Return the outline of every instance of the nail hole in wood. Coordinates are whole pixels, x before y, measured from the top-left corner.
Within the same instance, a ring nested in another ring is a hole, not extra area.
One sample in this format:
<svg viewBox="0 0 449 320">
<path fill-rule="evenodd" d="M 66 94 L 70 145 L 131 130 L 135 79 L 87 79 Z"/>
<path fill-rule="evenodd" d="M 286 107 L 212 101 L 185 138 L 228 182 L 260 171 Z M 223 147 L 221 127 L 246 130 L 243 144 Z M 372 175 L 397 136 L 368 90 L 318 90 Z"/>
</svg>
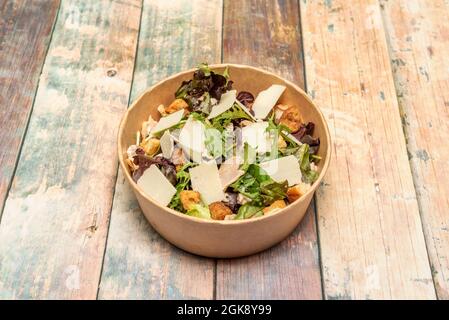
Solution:
<svg viewBox="0 0 449 320">
<path fill-rule="evenodd" d="M 109 77 L 113 77 L 117 74 L 117 70 L 113 68 L 109 69 L 107 71 L 107 76 Z"/>
</svg>

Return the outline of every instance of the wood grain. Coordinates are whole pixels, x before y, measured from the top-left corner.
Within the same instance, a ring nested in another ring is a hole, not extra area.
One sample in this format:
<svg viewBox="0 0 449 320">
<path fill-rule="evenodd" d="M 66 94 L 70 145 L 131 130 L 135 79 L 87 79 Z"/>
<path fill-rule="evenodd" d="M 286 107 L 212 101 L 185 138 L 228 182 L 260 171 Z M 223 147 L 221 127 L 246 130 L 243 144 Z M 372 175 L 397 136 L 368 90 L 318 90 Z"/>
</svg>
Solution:
<svg viewBox="0 0 449 320">
<path fill-rule="evenodd" d="M 211 299 L 213 294 L 215 260 L 197 257 L 176 248 L 160 237 L 149 225 L 139 207 L 130 187 L 125 180 L 123 175 L 121 171 L 117 182 L 103 273 L 99 294 L 100 299 L 187 299 Z M 218 63 L 221 58 L 221 34 L 222 4 L 221 0 L 208 1 L 204 0 L 192 0 L 170 1 L 144 1 L 140 36 L 132 92 L 132 99 L 138 97 L 146 88 L 169 75 L 195 66 L 201 62 Z"/>
<path fill-rule="evenodd" d="M 96 297 L 107 233 L 113 191 L 117 169 L 116 141 L 117 125 L 128 101 L 138 32 L 141 2 L 136 0 L 118 1 L 94 1 L 81 0 L 62 2 L 49 50 L 40 81 L 28 130 L 10 193 L 6 202 L 0 232 L 0 298 L 66 298 L 83 299 Z"/>
<path fill-rule="evenodd" d="M 32 104 L 37 87 L 39 75 L 43 65 L 52 29 L 59 8 L 59 0 L 47 0 L 30 2 L 22 1 L 1 1 L 0 6 L 0 129 L 0 180 L 0 210 L 2 210 L 4 203 L 12 178 L 15 166 L 31 110 Z"/>
<path fill-rule="evenodd" d="M 377 1 L 301 1 L 301 12 L 305 55 L 306 77 L 309 92 L 325 113 L 329 124 L 333 139 L 333 157 L 328 173 L 317 194 L 318 225 L 322 260 L 325 297 L 329 299 L 390 299 L 411 298 L 424 299 L 435 298 L 435 294 L 423 234 L 416 196 L 413 184 L 401 122 L 379 5 Z"/>
<path fill-rule="evenodd" d="M 385 23 L 395 84 L 397 89 L 402 120 L 406 135 L 410 161 L 419 203 L 434 280 L 439 298 L 449 299 L 449 184 L 445 178 L 449 176 L 449 147 L 447 140 L 449 133 L 449 61 L 446 56 L 449 51 L 449 3 L 445 1 L 400 1 L 382 1 L 382 13 Z"/>
<path fill-rule="evenodd" d="M 277 246 L 260 254 L 241 259 L 227 260 L 217 260 L 217 286 L 216 291 L 218 299 L 321 299 L 321 287 L 314 207 L 310 206 L 305 218 L 292 235 Z M 224 10 L 224 28 L 223 33 L 224 61 L 258 66 L 274 72 L 296 83 L 304 88 L 303 66 L 298 5 L 296 1 L 260 1 L 252 0 L 243 2 L 237 1 L 225 1 Z"/>
</svg>

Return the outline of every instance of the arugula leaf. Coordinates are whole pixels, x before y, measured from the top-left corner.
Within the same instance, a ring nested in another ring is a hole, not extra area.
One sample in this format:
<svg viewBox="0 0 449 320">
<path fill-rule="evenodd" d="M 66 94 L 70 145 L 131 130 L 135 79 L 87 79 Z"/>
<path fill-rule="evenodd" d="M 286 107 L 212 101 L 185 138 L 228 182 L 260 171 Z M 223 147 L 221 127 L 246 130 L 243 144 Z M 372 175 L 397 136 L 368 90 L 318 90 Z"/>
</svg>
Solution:
<svg viewBox="0 0 449 320">
<path fill-rule="evenodd" d="M 230 124 L 233 120 L 242 119 L 252 120 L 251 119 L 251 117 L 240 107 L 236 104 L 234 104 L 231 108 L 223 113 L 212 119 L 212 126 L 222 132 L 226 126 Z"/>
<path fill-rule="evenodd" d="M 267 206 L 277 200 L 285 199 L 288 186 L 287 180 L 281 183 L 275 181 L 259 166 L 255 164 L 249 164 L 246 173 L 240 177 L 237 181 L 230 185 L 235 191 L 240 193 L 251 199 L 251 204 L 258 206 Z"/>
<path fill-rule="evenodd" d="M 318 171 L 315 171 L 310 169 L 310 170 L 303 172 L 303 177 L 305 181 L 306 182 L 311 184 L 316 181 L 319 175 Z"/>
<path fill-rule="evenodd" d="M 198 66 L 198 71 L 199 69 L 202 73 L 203 71 L 204 76 L 208 77 L 209 75 L 210 77 L 211 71 L 207 63 L 200 63 Z"/>
<path fill-rule="evenodd" d="M 306 171 L 306 170 L 310 169 L 309 156 L 309 145 L 305 144 L 302 144 L 298 150 L 296 154 L 296 156 L 298 159 L 301 169 L 302 170 Z"/>
<path fill-rule="evenodd" d="M 285 181 L 281 183 L 278 183 L 274 181 L 265 181 L 260 184 L 260 193 L 265 205 L 268 205 L 274 202 L 274 201 L 284 199 L 286 195 L 286 192 L 288 188 L 288 183 L 289 182 Z"/>
<path fill-rule="evenodd" d="M 229 80 L 229 73 L 226 69 L 224 75 L 221 75 L 210 70 L 209 66 L 205 63 L 202 63 L 194 73 L 192 79 L 187 81 L 183 81 L 181 85 L 177 90 L 175 94 L 175 98 L 180 98 L 187 102 L 191 110 L 192 111 L 209 113 L 211 109 L 211 98 L 220 99 L 223 93 L 232 89 L 232 81 Z"/>
<path fill-rule="evenodd" d="M 223 70 L 222 76 L 223 76 L 225 77 L 228 82 L 230 78 L 229 70 L 229 68 L 227 65 L 224 71 Z"/>
<path fill-rule="evenodd" d="M 190 162 L 189 162 L 185 164 L 181 167 L 181 168 L 176 174 L 177 183 L 176 186 L 176 193 L 171 200 L 171 201 L 168 206 L 173 209 L 181 212 L 185 212 L 185 209 L 184 209 L 180 200 L 180 195 L 181 191 L 187 189 L 190 183 L 190 175 L 187 169 L 196 165 L 195 164 Z"/>
<path fill-rule="evenodd" d="M 310 160 L 309 145 L 304 143 L 300 147 L 298 151 L 296 152 L 296 156 L 298 159 L 303 177 L 303 180 L 308 183 L 312 183 L 317 179 L 319 175 L 317 171 L 312 170 L 310 164 Z"/>
<path fill-rule="evenodd" d="M 208 126 L 209 123 L 205 116 L 201 113 L 197 112 L 194 112 L 190 113 L 189 117 L 192 117 L 193 119 L 201 122 L 207 126 Z"/>
</svg>

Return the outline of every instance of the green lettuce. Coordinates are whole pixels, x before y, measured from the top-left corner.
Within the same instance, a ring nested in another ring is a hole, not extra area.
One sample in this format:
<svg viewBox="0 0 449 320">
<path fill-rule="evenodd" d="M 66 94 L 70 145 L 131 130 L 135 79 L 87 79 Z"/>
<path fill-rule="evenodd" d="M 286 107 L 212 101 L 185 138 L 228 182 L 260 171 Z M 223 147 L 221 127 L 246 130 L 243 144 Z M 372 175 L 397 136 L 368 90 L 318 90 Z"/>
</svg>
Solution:
<svg viewBox="0 0 449 320">
<path fill-rule="evenodd" d="M 252 203 L 249 203 L 242 205 L 239 209 L 237 214 L 234 219 L 235 220 L 247 219 L 255 216 L 261 213 L 262 213 L 263 216 L 263 210 L 262 212 L 263 207 L 257 206 L 252 204 Z"/>
<path fill-rule="evenodd" d="M 201 204 L 195 204 L 194 207 L 186 212 L 187 215 L 196 217 L 204 219 L 211 219 L 210 212 L 208 207 Z"/>
<path fill-rule="evenodd" d="M 235 191 L 240 193 L 251 199 L 250 204 L 254 206 L 267 206 L 278 200 L 285 199 L 288 186 L 287 180 L 280 183 L 275 181 L 259 166 L 255 164 L 250 164 L 247 169 L 244 175 L 243 175 L 235 182 L 230 187 Z"/>
<path fill-rule="evenodd" d="M 212 119 L 212 126 L 222 132 L 226 126 L 230 124 L 233 120 L 242 119 L 252 120 L 251 119 L 251 117 L 240 107 L 236 104 L 234 104 L 230 109 L 224 112 L 216 117 Z"/>
<path fill-rule="evenodd" d="M 318 178 L 319 174 L 317 171 L 311 169 L 310 163 L 311 161 L 311 157 L 309 152 L 309 148 L 310 148 L 308 144 L 304 143 L 300 147 L 296 153 L 296 157 L 297 157 L 299 162 L 301 171 L 303 176 L 303 180 L 308 183 L 313 183 Z"/>
</svg>

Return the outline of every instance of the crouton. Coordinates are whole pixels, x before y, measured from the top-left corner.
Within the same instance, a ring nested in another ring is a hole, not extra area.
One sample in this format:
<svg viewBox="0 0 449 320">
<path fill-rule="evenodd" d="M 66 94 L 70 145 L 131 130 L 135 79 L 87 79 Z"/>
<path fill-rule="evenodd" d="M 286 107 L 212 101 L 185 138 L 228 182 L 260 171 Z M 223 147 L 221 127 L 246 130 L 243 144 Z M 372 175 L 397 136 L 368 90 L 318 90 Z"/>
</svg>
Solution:
<svg viewBox="0 0 449 320">
<path fill-rule="evenodd" d="M 155 138 L 148 138 L 143 141 L 142 142 L 140 145 L 148 156 L 152 156 L 156 154 L 159 149 L 160 145 L 160 143 L 159 139 Z"/>
<path fill-rule="evenodd" d="M 180 192 L 180 200 L 185 210 L 189 210 L 193 209 L 194 205 L 198 204 L 201 201 L 199 192 L 191 190 L 184 190 Z"/>
<path fill-rule="evenodd" d="M 162 115 L 160 116 L 166 116 L 167 114 L 165 110 L 165 106 L 162 104 L 160 104 L 157 108 L 158 112 Z"/>
<path fill-rule="evenodd" d="M 289 128 L 292 133 L 293 133 L 297 132 L 300 128 L 301 124 L 303 123 L 301 115 L 298 107 L 296 106 L 290 106 L 288 109 L 283 112 L 281 117 L 280 118 L 279 123 L 284 125 Z"/>
<path fill-rule="evenodd" d="M 264 208 L 263 211 L 264 215 L 275 212 L 281 209 L 286 207 L 286 204 L 284 200 L 276 200 L 269 206 Z"/>
<path fill-rule="evenodd" d="M 290 203 L 291 203 L 298 199 L 303 195 L 310 189 L 310 185 L 302 182 L 292 187 L 288 188 L 287 192 L 287 196 Z"/>
<path fill-rule="evenodd" d="M 241 127 L 245 127 L 253 124 L 253 122 L 248 120 L 242 120 L 240 123 L 240 125 Z"/>
<path fill-rule="evenodd" d="M 212 219 L 217 220 L 224 220 L 227 215 L 232 215 L 233 213 L 231 209 L 227 206 L 221 202 L 214 202 L 209 205 L 209 209 L 211 214 Z"/>
<path fill-rule="evenodd" d="M 168 114 L 169 114 L 173 113 L 182 109 L 185 109 L 187 112 L 189 107 L 188 104 L 182 99 L 175 99 L 169 106 L 165 108 L 165 112 Z"/>
</svg>

